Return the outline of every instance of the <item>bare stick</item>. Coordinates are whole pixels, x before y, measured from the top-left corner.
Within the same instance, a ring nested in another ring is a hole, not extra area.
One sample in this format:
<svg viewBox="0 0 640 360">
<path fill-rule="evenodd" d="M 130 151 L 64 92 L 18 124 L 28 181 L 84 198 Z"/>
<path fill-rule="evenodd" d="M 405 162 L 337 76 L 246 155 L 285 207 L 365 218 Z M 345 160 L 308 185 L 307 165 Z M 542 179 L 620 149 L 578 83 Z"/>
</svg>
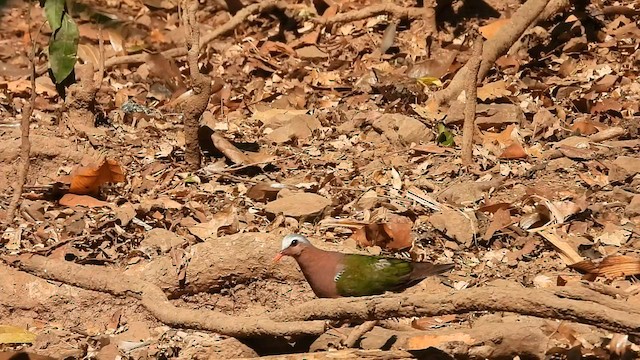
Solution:
<svg viewBox="0 0 640 360">
<path fill-rule="evenodd" d="M 29 35 L 31 42 L 31 50 L 28 54 L 30 64 L 31 76 L 31 90 L 29 102 L 25 106 L 22 113 L 21 124 L 21 143 L 20 160 L 17 179 L 15 183 L 13 195 L 6 214 L 5 222 L 7 225 L 13 222 L 23 190 L 30 165 L 30 141 L 29 137 L 30 129 L 30 120 L 35 106 L 36 94 L 36 86 L 35 81 L 36 77 L 35 64 L 36 40 L 31 37 L 31 4 L 27 5 L 28 12 L 27 16 Z"/>
<path fill-rule="evenodd" d="M 358 340 L 366 333 L 372 330 L 376 325 L 378 321 L 374 320 L 375 321 L 367 321 L 360 325 L 349 333 L 348 337 L 343 341 L 343 345 L 348 348 L 354 347 Z"/>
<path fill-rule="evenodd" d="M 476 107 L 477 99 L 477 93 L 478 73 L 482 57 L 483 42 L 481 36 L 477 36 L 474 44 L 472 57 L 469 61 L 469 70 L 465 88 L 465 100 L 463 133 L 462 154 L 462 161 L 464 166 L 468 166 L 472 165 L 473 161 L 472 151 L 473 147 L 473 139 L 475 128 Z"/>
<path fill-rule="evenodd" d="M 478 80 L 484 79 L 490 69 L 498 58 L 506 53 L 506 52 L 520 37 L 528 27 L 532 23 L 536 20 L 547 4 L 550 0 L 529 0 L 514 13 L 509 23 L 503 26 L 504 31 L 492 38 L 486 41 L 483 48 L 482 61 L 478 74 Z M 464 82 L 468 75 L 469 71 L 469 62 L 464 67 L 459 70 L 454 77 L 448 87 L 434 94 L 433 100 L 437 104 L 441 104 L 449 101 L 457 97 L 464 87 Z"/>
</svg>

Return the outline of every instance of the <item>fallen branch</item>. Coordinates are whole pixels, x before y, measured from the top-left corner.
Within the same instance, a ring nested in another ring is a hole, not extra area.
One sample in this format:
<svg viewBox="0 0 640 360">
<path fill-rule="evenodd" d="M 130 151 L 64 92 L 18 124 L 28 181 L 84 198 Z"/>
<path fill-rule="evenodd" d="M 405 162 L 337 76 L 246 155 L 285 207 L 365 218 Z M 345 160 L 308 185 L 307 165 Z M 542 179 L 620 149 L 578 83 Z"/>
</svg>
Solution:
<svg viewBox="0 0 640 360">
<path fill-rule="evenodd" d="M 482 57 L 482 62 L 478 74 L 478 80 L 481 81 L 487 74 L 489 70 L 500 56 L 504 55 L 508 50 L 520 37 L 528 27 L 531 24 L 536 20 L 547 4 L 550 0 L 527 0 L 513 15 L 509 22 L 501 28 L 505 30 L 485 42 Z M 465 80 L 469 75 L 470 69 L 470 65 L 468 61 L 456 74 L 448 86 L 448 87 L 435 93 L 432 98 L 434 102 L 438 105 L 448 102 L 458 96 L 463 89 Z"/>
<path fill-rule="evenodd" d="M 322 319 L 331 320 L 343 319 L 362 320 L 384 319 L 394 317 L 431 316 L 466 313 L 476 311 L 509 312 L 537 317 L 567 320 L 590 325 L 615 332 L 640 335 L 640 310 L 634 308 L 624 301 L 616 300 L 586 288 L 576 287 L 557 287 L 546 289 L 484 287 L 463 290 L 446 294 L 433 294 L 397 295 L 378 297 L 331 299 L 319 299 L 307 302 L 270 315 L 273 320 L 282 321 L 302 321 Z"/>
<path fill-rule="evenodd" d="M 16 257 L 3 257 L 9 264 L 22 270 L 42 278 L 56 281 L 86 289 L 109 293 L 118 296 L 130 296 L 140 300 L 142 305 L 157 319 L 167 325 L 171 326 L 212 331 L 225 335 L 242 338 L 268 336 L 290 336 L 306 334 L 319 335 L 325 332 L 325 321 L 309 321 L 277 322 L 264 317 L 234 317 L 216 311 L 179 308 L 171 304 L 166 296 L 159 287 L 134 277 L 124 275 L 119 271 L 99 266 L 79 265 L 69 262 L 50 259 L 37 255 L 26 254 Z"/>
</svg>

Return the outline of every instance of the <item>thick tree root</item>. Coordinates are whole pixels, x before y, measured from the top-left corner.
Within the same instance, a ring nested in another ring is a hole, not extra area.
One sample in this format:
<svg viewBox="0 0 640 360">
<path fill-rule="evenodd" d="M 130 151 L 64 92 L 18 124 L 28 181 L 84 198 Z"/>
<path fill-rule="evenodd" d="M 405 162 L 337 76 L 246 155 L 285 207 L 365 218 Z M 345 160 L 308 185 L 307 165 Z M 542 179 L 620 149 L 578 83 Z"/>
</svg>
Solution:
<svg viewBox="0 0 640 360">
<path fill-rule="evenodd" d="M 302 321 L 322 319 L 331 320 L 343 319 L 360 320 L 384 319 L 394 317 L 431 316 L 466 313 L 476 311 L 509 312 L 537 317 L 565 320 L 591 325 L 610 331 L 640 336 L 640 311 L 628 302 L 614 299 L 586 288 L 578 287 L 554 287 L 546 289 L 538 289 L 488 286 L 486 287 L 468 289 L 447 294 L 425 294 L 405 295 L 401 294 L 381 297 L 375 297 L 332 299 L 320 299 L 307 302 L 270 315 L 272 319 L 279 321 Z"/>
<path fill-rule="evenodd" d="M 640 336 L 640 311 L 625 301 L 617 300 L 589 289 L 580 287 L 555 287 L 547 289 L 536 289 L 488 286 L 443 294 L 421 294 L 314 300 L 262 317 L 247 318 L 230 316 L 214 311 L 182 309 L 172 305 L 159 287 L 134 277 L 124 275 L 118 271 L 97 266 L 85 266 L 35 255 L 22 255 L 17 257 L 3 257 L 10 265 L 42 278 L 58 281 L 86 289 L 105 292 L 120 296 L 130 296 L 141 300 L 143 306 L 160 321 L 171 326 L 208 330 L 235 337 L 279 336 L 307 334 L 320 335 L 325 329 L 324 320 L 375 320 L 396 317 L 431 316 L 478 311 L 509 312 L 545 318 L 567 320 L 595 326 L 606 330 Z"/>
<path fill-rule="evenodd" d="M 325 321 L 278 322 L 262 317 L 234 317 L 215 311 L 178 308 L 171 304 L 161 289 L 157 286 L 130 276 L 125 276 L 119 271 L 98 266 L 85 266 L 35 255 L 26 255 L 15 257 L 4 257 L 4 260 L 24 271 L 45 279 L 53 280 L 85 289 L 105 292 L 119 296 L 130 296 L 141 300 L 142 305 L 155 317 L 160 321 L 170 326 L 195 329 L 207 330 L 230 336 L 241 338 L 268 336 L 289 336 L 305 334 L 319 335 L 325 332 Z"/>
</svg>

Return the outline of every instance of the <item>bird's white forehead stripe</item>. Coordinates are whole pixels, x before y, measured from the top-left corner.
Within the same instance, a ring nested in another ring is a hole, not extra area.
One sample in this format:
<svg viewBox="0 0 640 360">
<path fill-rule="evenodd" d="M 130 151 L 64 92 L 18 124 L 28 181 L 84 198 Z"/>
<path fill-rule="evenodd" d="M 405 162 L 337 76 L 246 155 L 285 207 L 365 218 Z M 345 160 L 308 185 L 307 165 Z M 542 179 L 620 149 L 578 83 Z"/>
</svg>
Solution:
<svg viewBox="0 0 640 360">
<path fill-rule="evenodd" d="M 307 243 L 308 245 L 309 241 L 302 235 L 298 234 L 291 234 L 287 235 L 282 239 L 281 250 L 284 250 L 290 246 L 293 240 L 297 240 L 298 242 Z"/>
</svg>

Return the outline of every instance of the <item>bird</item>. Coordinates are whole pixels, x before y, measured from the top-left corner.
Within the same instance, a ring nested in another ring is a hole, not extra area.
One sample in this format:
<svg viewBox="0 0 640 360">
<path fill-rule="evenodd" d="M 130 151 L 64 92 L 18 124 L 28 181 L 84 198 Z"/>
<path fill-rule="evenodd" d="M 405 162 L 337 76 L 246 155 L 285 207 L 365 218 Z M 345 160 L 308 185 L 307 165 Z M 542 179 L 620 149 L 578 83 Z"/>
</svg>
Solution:
<svg viewBox="0 0 640 360">
<path fill-rule="evenodd" d="M 435 264 L 424 262 L 414 262 L 402 259 L 354 254 L 347 254 L 334 251 L 325 251 L 314 246 L 305 236 L 298 234 L 288 234 L 282 240 L 281 250 L 277 253 L 273 260 L 275 264 L 284 256 L 291 256 L 296 260 L 306 280 L 317 297 L 322 298 L 356 297 L 382 294 L 387 291 L 399 292 L 418 283 L 429 276 L 443 273 L 453 268 L 455 264 Z"/>
</svg>

